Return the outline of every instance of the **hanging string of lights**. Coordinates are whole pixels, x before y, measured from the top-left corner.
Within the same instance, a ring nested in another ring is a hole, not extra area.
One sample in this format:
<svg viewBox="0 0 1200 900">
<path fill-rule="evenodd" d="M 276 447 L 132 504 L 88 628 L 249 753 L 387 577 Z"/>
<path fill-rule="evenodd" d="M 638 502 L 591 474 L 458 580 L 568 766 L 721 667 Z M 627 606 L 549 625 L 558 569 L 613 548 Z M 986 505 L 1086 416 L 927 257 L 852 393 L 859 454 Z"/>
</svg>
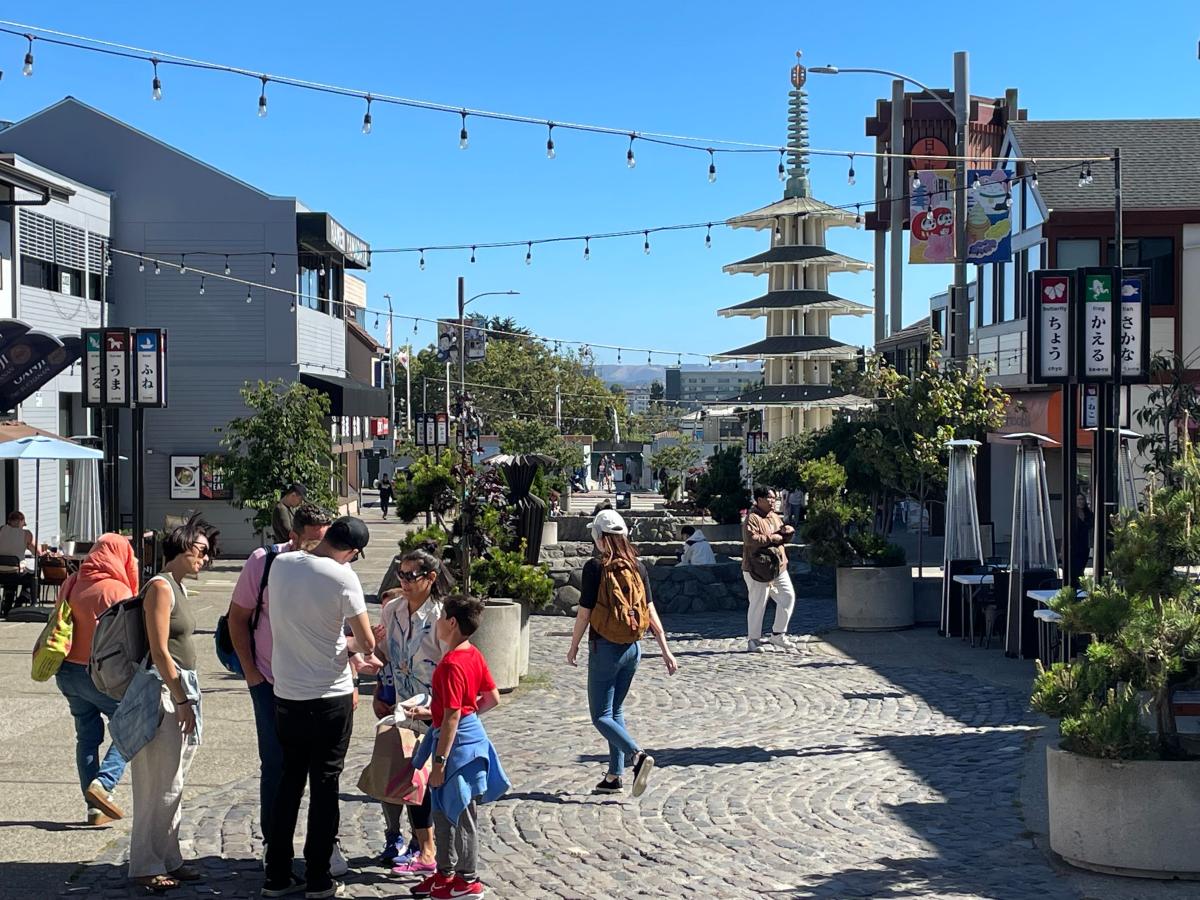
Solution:
<svg viewBox="0 0 1200 900">
<path fill-rule="evenodd" d="M 234 75 L 258 82 L 257 117 L 268 117 L 267 84 L 274 84 L 306 91 L 359 99 L 366 104 L 361 130 L 366 136 L 373 132 L 372 104 L 383 104 L 460 116 L 459 149 L 469 149 L 468 117 L 546 128 L 546 157 L 552 160 L 557 157 L 554 129 L 627 138 L 626 166 L 635 169 L 634 141 L 708 154 L 708 183 L 716 182 L 716 154 L 779 154 L 777 173 L 781 181 L 787 178 L 783 159 L 790 147 L 732 139 L 710 138 L 565 121 L 400 96 L 325 83 L 294 76 L 276 74 L 159 51 L 0 18 L 0 33 L 11 35 L 27 42 L 22 74 L 33 77 L 34 42 L 146 63 L 152 67 L 152 98 L 159 102 L 164 97 L 160 66 Z M 854 156 L 946 161 L 963 159 L 969 162 L 979 158 L 874 151 L 804 148 L 807 155 L 844 157 L 850 161 L 849 184 L 855 183 Z M 1080 157 L 1054 157 L 1055 161 L 1090 163 L 1112 158 L 1104 155 Z M 1030 161 L 1021 157 L 1012 157 L 1010 161 Z"/>
<path fill-rule="evenodd" d="M 524 248 L 526 265 L 532 265 L 534 247 L 565 243 L 579 243 L 583 245 L 582 259 L 590 262 L 592 242 L 641 236 L 643 253 L 650 255 L 650 235 L 705 229 L 704 247 L 710 250 L 712 246 L 712 228 L 717 227 L 735 227 L 759 222 L 775 224 L 777 232 L 780 221 L 791 215 L 765 215 L 740 216 L 733 220 L 719 220 L 685 223 L 584 234 L 559 235 L 541 238 L 444 244 L 429 243 L 422 246 L 403 246 L 376 248 L 366 251 L 365 265 L 370 268 L 373 258 L 379 255 L 406 254 L 419 256 L 419 268 L 424 271 L 426 254 L 452 252 L 470 252 L 468 262 L 475 263 L 479 251 Z M 179 257 L 185 266 L 188 258 L 212 258 L 224 260 L 224 274 L 230 274 L 229 260 L 233 258 L 254 257 L 270 257 L 270 274 L 277 274 L 276 258 L 316 257 L 313 253 L 293 250 L 239 251 L 194 250 L 180 253 L 174 250 L 170 255 Z M 889 204 L 895 201 L 906 203 L 913 197 L 911 191 L 898 196 L 853 201 L 838 205 L 827 205 L 828 210 L 855 213 L 855 225 L 861 225 L 863 208 Z M 1011 177 L 1010 185 L 1027 180 L 1036 187 L 1040 170 L 1035 165 L 1029 173 Z M 1041 170 L 1043 176 L 1076 169 L 1074 162 Z M 1080 188 L 1090 185 L 1090 166 L 1080 167 Z M 979 189 L 977 181 L 969 185 L 953 189 L 954 192 Z M 142 251 L 139 255 L 145 262 L 155 262 L 154 255 Z M 919 180 L 913 179 L 912 192 L 921 189 Z M 324 275 L 323 267 L 317 274 Z"/>
</svg>

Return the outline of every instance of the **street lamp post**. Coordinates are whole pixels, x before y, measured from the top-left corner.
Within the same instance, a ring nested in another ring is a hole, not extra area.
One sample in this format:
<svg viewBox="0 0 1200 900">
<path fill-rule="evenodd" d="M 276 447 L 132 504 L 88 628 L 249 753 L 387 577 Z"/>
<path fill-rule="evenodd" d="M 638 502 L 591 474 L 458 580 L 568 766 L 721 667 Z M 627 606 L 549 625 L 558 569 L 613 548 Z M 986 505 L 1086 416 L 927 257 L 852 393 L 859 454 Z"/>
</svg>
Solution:
<svg viewBox="0 0 1200 900">
<path fill-rule="evenodd" d="M 954 120 L 957 149 L 955 163 L 956 181 L 954 282 L 950 290 L 948 355 L 951 359 L 965 355 L 967 346 L 969 305 L 967 294 L 967 279 L 966 190 L 969 131 L 968 56 L 964 50 L 954 53 L 954 106 L 949 105 L 929 87 L 916 79 L 898 72 L 874 67 L 842 68 L 834 66 L 811 67 L 808 72 L 816 74 L 865 73 L 884 75 L 907 82 L 921 89 L 950 113 Z M 900 135 L 892 134 L 893 152 L 905 152 L 898 143 Z M 903 190 L 893 178 L 888 181 L 892 191 Z M 902 324 L 895 321 L 891 325 L 893 331 L 899 330 Z M 896 121 L 895 108 L 892 122 Z M 897 312 L 893 307 L 893 318 Z M 894 218 L 896 204 L 892 213 Z"/>
<path fill-rule="evenodd" d="M 390 449 L 389 453 L 394 470 L 396 450 L 396 420 L 395 407 L 396 397 L 395 392 L 396 374 L 395 370 L 396 356 L 394 345 L 394 320 L 391 293 L 383 293 L 388 309 L 388 344 L 389 364 L 388 368 L 389 380 L 390 403 L 388 420 L 389 428 Z M 406 401 L 406 415 L 410 404 Z"/>
</svg>

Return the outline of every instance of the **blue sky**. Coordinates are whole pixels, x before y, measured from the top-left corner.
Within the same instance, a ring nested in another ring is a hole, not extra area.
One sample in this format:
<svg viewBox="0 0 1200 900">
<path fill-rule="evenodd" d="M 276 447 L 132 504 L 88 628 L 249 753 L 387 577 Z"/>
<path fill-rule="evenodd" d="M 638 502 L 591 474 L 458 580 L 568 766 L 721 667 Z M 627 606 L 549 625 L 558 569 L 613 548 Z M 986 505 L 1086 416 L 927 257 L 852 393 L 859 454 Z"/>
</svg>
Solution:
<svg viewBox="0 0 1200 900">
<path fill-rule="evenodd" d="M 280 3 L 10 2 L 3 9 L 6 18 L 239 66 L 446 103 L 635 129 L 784 144 L 789 70 L 799 47 L 809 65 L 873 66 L 900 70 L 935 86 L 949 85 L 954 50 L 970 50 L 972 92 L 997 95 L 1015 86 L 1032 119 L 1198 116 L 1197 17 L 1194 0 L 1165 0 L 1136 7 L 1153 13 L 1131 17 L 1128 2 L 1008 3 L 1002 13 L 941 16 L 937 10 L 868 0 L 849 3 L 517 4 Z M 459 120 L 446 114 L 375 106 L 373 134 L 361 134 L 363 102 L 274 87 L 266 120 L 255 117 L 258 84 L 235 76 L 163 69 L 163 101 L 151 101 L 149 65 L 38 44 L 34 78 L 20 77 L 24 41 L 0 34 L 0 119 L 17 120 L 69 93 L 251 183 L 326 211 L 376 247 L 517 240 L 724 219 L 779 198 L 775 155 L 718 158 L 718 182 L 707 182 L 707 158 L 695 153 L 637 145 L 638 168 L 624 166 L 625 140 L 556 131 L 557 159 L 546 160 L 543 128 L 470 120 L 471 149 L 457 150 Z M 721 273 L 722 264 L 765 249 L 766 234 L 718 229 L 706 253 L 701 231 L 655 236 L 647 258 L 640 237 L 593 243 L 589 263 L 578 244 L 534 248 L 533 266 L 524 265 L 524 248 L 480 252 L 473 267 L 464 253 L 429 254 L 424 272 L 412 256 L 378 256 L 368 277 L 372 308 L 390 291 L 398 311 L 434 316 L 452 314 L 456 275 L 466 275 L 468 292 L 518 289 L 522 296 L 485 298 L 474 306 L 482 313 L 515 315 L 541 335 L 712 354 L 760 337 L 762 320 L 718 318 L 714 311 L 765 291 L 765 278 Z M 871 149 L 862 124 L 890 83 L 878 75 L 810 78 L 811 142 L 818 147 Z M 847 186 L 845 159 L 813 160 L 816 196 L 837 205 L 872 197 L 869 163 L 859 162 L 857 186 Z M 951 277 L 950 266 L 921 266 L 906 272 L 905 322 L 919 318 Z M 872 238 L 864 231 L 837 229 L 828 241 L 835 249 L 870 260 Z M 835 275 L 834 292 L 871 304 L 872 276 Z M 870 341 L 870 319 L 835 321 L 835 336 L 854 344 Z M 615 352 L 599 352 L 598 362 L 615 362 Z M 433 332 L 424 325 L 415 340 L 429 341 Z"/>
</svg>

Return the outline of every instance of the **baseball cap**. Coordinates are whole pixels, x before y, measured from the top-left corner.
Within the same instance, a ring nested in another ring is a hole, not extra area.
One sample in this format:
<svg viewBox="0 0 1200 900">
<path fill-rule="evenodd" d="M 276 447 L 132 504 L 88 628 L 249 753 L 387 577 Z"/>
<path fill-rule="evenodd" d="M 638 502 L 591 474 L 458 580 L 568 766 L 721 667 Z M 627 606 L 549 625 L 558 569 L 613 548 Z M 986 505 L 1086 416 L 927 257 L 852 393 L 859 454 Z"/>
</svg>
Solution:
<svg viewBox="0 0 1200 900">
<path fill-rule="evenodd" d="M 627 534 L 628 530 L 625 521 L 615 510 L 606 509 L 600 511 L 594 518 L 591 524 L 592 533 L 594 538 L 598 538 L 600 534 Z"/>
<path fill-rule="evenodd" d="M 337 519 L 331 524 L 325 535 L 325 541 L 339 549 L 351 549 L 359 551 L 360 556 L 366 557 L 364 551 L 369 542 L 369 530 L 363 521 L 355 517 L 345 516 Z"/>
</svg>

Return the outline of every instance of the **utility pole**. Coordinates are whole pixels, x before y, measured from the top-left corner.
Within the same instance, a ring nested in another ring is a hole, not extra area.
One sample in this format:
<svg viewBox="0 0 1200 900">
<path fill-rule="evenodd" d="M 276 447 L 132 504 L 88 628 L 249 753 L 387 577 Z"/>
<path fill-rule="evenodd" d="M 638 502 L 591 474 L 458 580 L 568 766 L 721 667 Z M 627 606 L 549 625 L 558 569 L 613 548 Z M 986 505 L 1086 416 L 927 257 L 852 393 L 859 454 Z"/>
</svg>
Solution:
<svg viewBox="0 0 1200 900">
<path fill-rule="evenodd" d="M 907 186 L 906 159 L 900 155 L 885 161 L 890 167 L 888 189 L 892 196 L 889 212 L 889 232 L 890 288 L 888 300 L 888 313 L 883 324 L 884 336 L 891 335 L 903 328 L 902 315 L 904 230 L 903 225 L 906 214 L 904 199 L 909 192 Z M 890 123 L 892 153 L 903 153 L 907 150 L 903 145 L 905 94 L 903 80 L 895 79 L 892 83 L 891 116 Z M 882 317 L 882 303 L 878 314 Z"/>
<path fill-rule="evenodd" d="M 562 433 L 562 421 L 561 414 L 562 410 L 561 399 L 561 386 L 556 383 L 555 390 L 555 419 L 557 432 Z"/>
<path fill-rule="evenodd" d="M 465 324 L 465 277 L 459 276 L 457 280 L 457 313 L 459 330 L 458 341 L 459 393 L 458 401 L 460 414 L 458 432 L 458 439 L 461 447 L 463 470 L 468 470 L 470 466 L 470 458 L 467 439 L 467 409 L 465 387 L 465 363 L 466 357 Z M 467 493 L 467 485 L 465 477 L 462 486 L 462 503 L 460 515 L 464 516 L 461 531 L 461 568 L 463 593 L 469 595 L 471 580 L 471 534 L 470 523 L 465 520 Z"/>
<path fill-rule="evenodd" d="M 965 50 L 954 53 L 954 107 L 957 145 L 955 201 L 955 246 L 954 283 L 950 293 L 950 325 L 949 358 L 956 359 L 967 356 L 970 306 L 967 282 L 967 257 L 968 247 L 966 221 L 967 217 L 967 157 L 970 153 L 969 142 L 970 97 L 968 91 L 968 55 Z M 978 296 L 982 303 L 982 290 Z"/>
<path fill-rule="evenodd" d="M 394 320 L 391 293 L 382 294 L 388 306 L 388 320 L 387 347 L 389 358 L 388 372 L 389 376 L 389 390 L 390 402 L 388 422 L 389 428 L 390 450 L 389 454 L 394 471 L 396 451 L 396 428 L 397 418 L 395 409 L 396 395 L 395 389 L 396 379 L 396 373 L 395 369 L 397 358 L 394 346 Z"/>
</svg>

